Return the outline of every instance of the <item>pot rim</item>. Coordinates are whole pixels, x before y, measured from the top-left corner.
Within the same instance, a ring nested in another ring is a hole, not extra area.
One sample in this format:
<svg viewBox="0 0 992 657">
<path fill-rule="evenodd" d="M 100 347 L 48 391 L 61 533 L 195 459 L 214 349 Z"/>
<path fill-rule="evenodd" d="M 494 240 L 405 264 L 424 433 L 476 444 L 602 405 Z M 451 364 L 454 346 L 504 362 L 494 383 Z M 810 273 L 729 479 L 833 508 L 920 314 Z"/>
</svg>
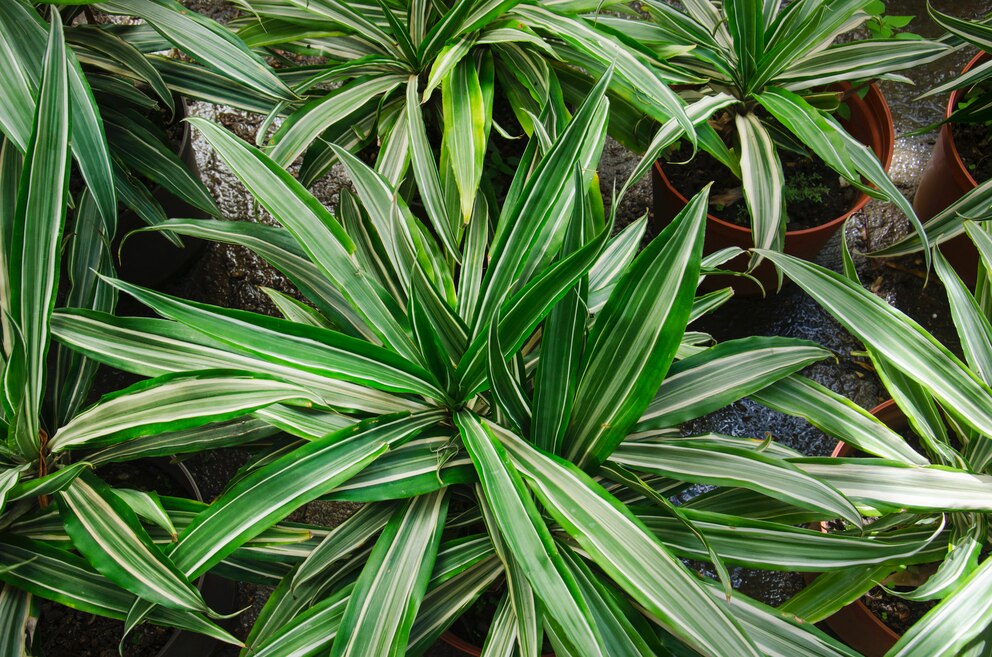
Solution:
<svg viewBox="0 0 992 657">
<path fill-rule="evenodd" d="M 973 187 L 977 187 L 978 183 L 967 168 L 955 144 L 952 123 L 948 121 L 941 128 L 942 132 L 946 132 L 946 141 L 951 156 L 955 164 L 964 175 L 969 184 Z M 957 105 L 965 94 L 966 89 L 958 89 L 951 94 L 945 112 L 945 121 L 950 118 Z M 986 52 L 980 51 L 962 69 L 961 74 L 966 73 L 989 56 Z"/>
<path fill-rule="evenodd" d="M 884 156 L 883 165 L 886 171 L 890 167 L 893 155 L 893 148 L 885 146 L 887 141 L 890 145 L 894 143 L 894 124 L 889 107 L 878 86 L 873 82 L 869 87 L 865 99 L 858 99 L 865 107 L 865 116 L 873 118 L 878 127 L 880 147 Z M 855 204 L 849 211 L 831 220 L 809 228 L 786 231 L 786 238 L 793 236 L 800 237 L 834 229 L 840 225 L 852 215 L 864 208 L 870 199 L 868 195 L 862 192 Z M 654 167 L 662 182 L 681 202 L 687 204 L 688 200 L 671 182 L 666 176 L 660 160 L 655 160 Z M 745 235 L 752 235 L 751 229 L 721 219 L 708 213 L 707 221 L 713 222 L 728 230 Z M 868 95 L 872 96 L 876 110 L 867 101 Z M 840 83 L 845 86 L 850 83 Z"/>
</svg>

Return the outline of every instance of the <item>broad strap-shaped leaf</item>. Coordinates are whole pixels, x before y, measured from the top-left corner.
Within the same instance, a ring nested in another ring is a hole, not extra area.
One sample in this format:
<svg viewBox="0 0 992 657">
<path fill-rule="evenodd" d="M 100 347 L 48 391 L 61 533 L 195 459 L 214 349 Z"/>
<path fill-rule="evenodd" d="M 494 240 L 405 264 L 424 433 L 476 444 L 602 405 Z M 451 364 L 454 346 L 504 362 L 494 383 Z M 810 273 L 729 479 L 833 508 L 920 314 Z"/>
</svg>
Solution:
<svg viewBox="0 0 992 657">
<path fill-rule="evenodd" d="M 358 410 L 371 413 L 382 414 L 408 410 L 422 410 L 427 406 L 414 400 L 328 377 L 233 350 L 223 343 L 170 320 L 138 318 L 119 318 L 102 313 L 74 311 L 54 314 L 53 330 L 60 340 L 89 357 L 122 370 L 150 377 L 171 373 L 235 367 L 240 370 L 296 382 L 319 394 L 325 406 L 341 410 Z"/>
<path fill-rule="evenodd" d="M 86 61 L 91 53 L 98 54 L 100 61 L 96 64 L 110 71 L 140 80 L 149 86 L 164 106 L 171 112 L 175 111 L 173 95 L 159 73 L 142 52 L 124 39 L 106 29 L 94 26 L 78 26 L 67 35 L 67 40 L 70 44 L 84 46 L 85 50 L 81 53 L 77 52 L 77 56 Z"/>
<path fill-rule="evenodd" d="M 275 163 L 284 168 L 293 163 L 307 148 L 310 144 L 329 128 L 340 122 L 350 118 L 355 110 L 371 100 L 386 95 L 398 86 L 403 78 L 387 75 L 355 80 L 338 88 L 321 98 L 315 99 L 305 104 L 288 117 L 272 137 L 269 155 Z"/>
<path fill-rule="evenodd" d="M 332 321 L 337 329 L 352 336 L 361 337 L 374 344 L 381 344 L 380 340 L 369 328 L 335 286 L 317 266 L 307 259 L 307 255 L 288 231 L 283 228 L 250 222 L 211 220 L 174 219 L 165 221 L 162 225 L 141 230 L 160 230 L 230 244 L 242 246 L 251 250 L 285 275 L 308 300 L 326 317 Z"/>
<path fill-rule="evenodd" d="M 582 374 L 576 394 L 574 409 L 564 445 L 569 460 L 583 467 L 595 466 L 605 460 L 643 413 L 660 386 L 674 357 L 689 317 L 698 280 L 708 188 L 696 195 L 673 222 L 640 253 L 617 284 L 588 337 Z"/>
<path fill-rule="evenodd" d="M 483 296 L 475 327 L 482 327 L 490 320 L 499 306 L 534 275 L 547 255 L 553 255 L 563 243 L 565 229 L 578 196 L 587 190 L 605 138 L 608 104 L 603 96 L 611 76 L 609 72 L 591 92 L 557 141 L 519 191 L 520 197 L 510 202 L 510 191 L 498 223 L 497 232 L 490 250 L 490 263 L 483 282 Z M 574 173 L 577 166 L 583 171 L 583 186 L 575 185 Z"/>
<path fill-rule="evenodd" d="M 762 0 L 725 0 L 723 7 L 728 29 L 737 59 L 737 66 L 745 80 L 750 78 L 756 67 L 757 61 L 764 52 L 765 32 Z"/>
<path fill-rule="evenodd" d="M 893 366 L 911 378 L 926 382 L 928 390 L 947 410 L 964 423 L 987 436 L 992 436 L 992 391 L 959 360 L 914 321 L 858 285 L 831 271 L 786 255 L 762 252 L 809 294 L 830 314 L 869 347 L 886 358 Z"/>
<path fill-rule="evenodd" d="M 170 557 L 183 572 L 192 577 L 204 572 L 238 547 L 303 504 L 328 492 L 351 477 L 395 444 L 408 440 L 439 420 L 437 412 L 411 416 L 387 417 L 369 421 L 306 444 L 241 479 L 194 519 L 182 534 Z"/>
<path fill-rule="evenodd" d="M 104 483 L 91 473 L 86 473 L 74 480 L 71 486 L 59 494 L 60 509 L 75 547 L 107 578 L 144 599 L 175 609 L 205 612 L 210 611 L 200 593 L 153 543 L 134 512 Z"/>
<path fill-rule="evenodd" d="M 735 593 L 727 604 L 731 612 L 747 634 L 761 650 L 761 654 L 772 657 L 859 657 L 859 654 L 815 627 L 811 624 L 802 622 L 789 615 L 750 599 L 743 595 Z M 715 585 L 708 585 L 707 590 L 712 597 L 722 602 L 726 599 L 720 587 Z"/>
<path fill-rule="evenodd" d="M 406 115 L 411 163 L 419 192 L 430 223 L 450 254 L 460 260 L 460 251 L 454 228 L 456 222 L 447 214 L 437 163 L 427 135 L 418 89 L 418 78 L 412 75 L 407 82 L 406 104 Z"/>
<path fill-rule="evenodd" d="M 886 654 L 887 657 L 948 657 L 965 654 L 970 642 L 985 632 L 992 617 L 992 596 L 989 591 L 992 578 L 992 560 L 986 559 L 978 569 L 965 581 L 963 585 L 914 624 Z"/>
<path fill-rule="evenodd" d="M 976 373 L 987 385 L 992 385 L 992 326 L 973 295 L 969 291 L 961 279 L 938 249 L 934 257 L 935 270 L 947 290 L 949 305 L 965 358 L 972 371 Z"/>
<path fill-rule="evenodd" d="M 338 487 L 323 499 L 358 502 L 370 502 L 401 499 L 428 494 L 446 486 L 461 483 L 474 483 L 477 477 L 470 458 L 448 434 L 418 438 L 392 450 L 346 483 Z"/>
<path fill-rule="evenodd" d="M 4 69 L 4 89 L 9 91 L 9 100 L 0 112 L 0 123 L 9 138 L 16 143 L 22 152 L 26 151 L 30 140 L 31 126 L 46 48 L 46 23 L 26 2 L 16 0 L 0 6 L 0 41 L 9 45 L 0 45 L 0 55 L 4 60 L 0 68 Z M 102 218 L 111 226 L 116 218 L 116 202 L 111 159 L 104 133 L 104 126 L 91 89 L 75 55 L 72 50 L 65 50 L 73 129 L 72 149 L 83 177 L 97 202 Z"/>
<path fill-rule="evenodd" d="M 394 510 L 391 504 L 368 504 L 328 533 L 318 546 L 300 566 L 292 577 L 295 586 L 300 586 L 320 576 L 323 571 L 367 542 L 381 531 L 392 515 Z"/>
<path fill-rule="evenodd" d="M 969 220 L 982 221 L 988 218 L 988 210 L 992 193 L 992 180 L 982 182 L 927 221 L 924 225 L 928 246 L 941 244 L 964 233 Z M 872 252 L 872 256 L 891 257 L 918 252 L 924 248 L 924 243 L 919 234 L 914 232 L 909 234 L 890 245 Z"/>
<path fill-rule="evenodd" d="M 711 598 L 685 566 L 669 553 L 632 513 L 597 483 L 572 464 L 556 457 L 542 454 L 520 438 L 500 428 L 490 425 L 501 444 L 505 446 L 548 512 L 579 544 L 594 562 L 635 601 L 650 612 L 667 630 L 684 641 L 700 654 L 735 656 L 760 654 L 728 613 L 726 606 Z"/>
<path fill-rule="evenodd" d="M 157 184 L 191 205 L 215 217 L 221 213 L 209 191 L 197 176 L 183 161 L 168 142 L 163 132 L 149 119 L 126 107 L 120 109 L 104 108 L 104 117 L 107 128 L 107 139 L 116 158 L 134 172 Z M 123 192 L 122 199 L 127 200 Z"/>
<path fill-rule="evenodd" d="M 358 269 L 353 258 L 354 244 L 329 212 L 294 178 L 261 152 L 239 140 L 223 129 L 209 122 L 194 118 L 189 121 L 198 128 L 225 162 L 248 188 L 261 205 L 288 229 L 308 256 L 331 280 L 356 311 L 385 343 L 409 358 L 415 357 L 415 348 L 395 313 L 399 310 L 387 306 L 386 293 L 365 277 L 357 274 Z"/>
<path fill-rule="evenodd" d="M 314 393 L 296 384 L 244 372 L 217 370 L 203 372 L 170 374 L 137 383 L 123 390 L 104 397 L 100 403 L 81 413 L 58 431 L 48 446 L 54 452 L 85 446 L 99 446 L 169 430 L 175 431 L 232 419 L 275 403 L 288 403 L 306 405 L 320 401 Z"/>
<path fill-rule="evenodd" d="M 26 445 L 37 441 L 40 429 L 39 420 L 45 389 L 51 316 L 58 285 L 61 248 L 68 193 L 70 122 L 68 76 L 65 44 L 58 12 L 53 9 L 53 17 L 31 137 L 25 157 L 17 203 L 17 221 L 14 225 L 10 249 L 11 293 L 11 308 L 24 342 L 24 391 L 16 391 L 22 421 L 15 430 L 20 434 L 20 444 Z"/>
<path fill-rule="evenodd" d="M 253 52 L 231 32 L 211 19 L 185 8 L 175 0 L 110 0 L 104 5 L 108 11 L 137 16 L 143 19 L 171 43 L 217 72 L 251 89 L 256 93 L 278 100 L 295 100 L 295 95 L 278 77 L 262 58 Z"/>
<path fill-rule="evenodd" d="M 864 536 L 853 533 L 835 534 L 774 522 L 749 519 L 731 515 L 684 509 L 686 516 L 705 537 L 710 547 L 723 559 L 730 563 L 767 570 L 811 572 L 843 572 L 852 568 L 885 564 L 924 564 L 940 558 L 947 553 L 946 534 L 941 535 L 939 523 Z M 636 508 L 636 515 L 671 551 L 683 558 L 709 559 L 707 547 L 677 519 L 653 509 Z"/>
<path fill-rule="evenodd" d="M 358 579 L 341 622 L 331 653 L 332 657 L 364 653 L 393 657 L 405 654 L 410 631 L 432 572 L 447 509 L 445 490 L 415 497 L 398 508 L 383 530 Z"/>
<path fill-rule="evenodd" d="M 123 620 L 136 599 L 134 595 L 120 588 L 98 573 L 81 557 L 45 542 L 26 539 L 6 533 L 0 539 L 0 563 L 19 564 L 16 568 L 6 571 L 0 570 L 0 581 L 35 595 L 90 614 Z M 221 628 L 199 615 L 157 606 L 147 617 L 153 623 L 201 633 L 227 643 L 240 646 L 241 642 Z"/>
<path fill-rule="evenodd" d="M 488 428 L 474 414 L 462 411 L 455 416 L 463 441 L 479 473 L 480 483 L 487 502 L 492 508 L 499 532 L 510 552 L 519 563 L 534 590 L 541 598 L 549 615 L 561 630 L 565 632 L 569 642 L 584 655 L 602 655 L 599 638 L 589 616 L 589 611 L 574 580 L 557 551 L 549 530 L 542 519 L 519 474 L 500 443 Z"/>
<path fill-rule="evenodd" d="M 459 191 L 462 219 L 467 220 L 471 215 L 481 178 L 488 136 L 488 127 L 492 112 L 491 95 L 487 106 L 480 69 L 473 57 L 460 60 L 442 80 L 444 143 Z M 488 84 L 491 88 L 492 64 L 491 55 L 488 60 Z"/>
<path fill-rule="evenodd" d="M 827 434 L 844 441 L 865 452 L 908 464 L 925 465 L 929 463 L 925 458 L 908 446 L 902 437 L 868 412 L 846 398 L 807 378 L 794 374 L 751 394 L 751 398 L 768 407 L 783 413 L 803 418 Z"/>
<path fill-rule="evenodd" d="M 865 566 L 840 570 L 822 574 L 779 607 L 781 611 L 789 613 L 810 623 L 819 622 L 831 616 L 845 606 L 855 602 L 893 572 L 894 566 Z"/>
<path fill-rule="evenodd" d="M 297 657 L 321 654 L 335 639 L 353 588 L 349 585 L 309 607 L 280 628 L 277 634 L 268 639 L 250 643 L 247 654 L 257 657 Z"/>
<path fill-rule="evenodd" d="M 620 464 L 636 470 L 692 482 L 731 487 L 741 487 L 755 490 L 797 506 L 836 515 L 855 525 L 861 525 L 861 516 L 850 501 L 831 487 L 807 475 L 784 460 L 767 455 L 742 443 L 740 447 L 721 443 L 672 439 L 648 442 L 628 442 L 620 445 L 610 458 Z"/>
<path fill-rule="evenodd" d="M 31 594 L 9 585 L 1 585 L 0 590 L 0 653 L 13 657 L 28 657 L 27 647 L 28 629 L 28 624 L 31 617 Z"/>
<path fill-rule="evenodd" d="M 784 247 L 785 218 L 784 197 L 785 181 L 777 151 L 771 135 L 757 116 L 753 112 L 736 116 L 735 121 L 741 144 L 741 166 L 744 195 L 751 218 L 754 245 L 760 249 L 780 250 Z M 749 267 L 757 266 L 759 259 L 753 256 Z"/>
<path fill-rule="evenodd" d="M 826 459 L 809 457 L 790 460 L 802 470 L 837 489 L 848 498 L 882 511 L 913 510 L 924 512 L 957 511 L 989 511 L 992 507 L 992 476 L 975 474 L 944 466 L 915 467 L 878 459 Z"/>
<path fill-rule="evenodd" d="M 830 352 L 812 342 L 772 337 L 749 337 L 725 342 L 673 364 L 653 400 L 636 425 L 635 431 L 676 426 L 719 409 L 798 371 L 806 366 L 830 356 Z"/>
<path fill-rule="evenodd" d="M 178 321 L 193 329 L 230 346 L 233 350 L 252 355 L 267 361 L 318 374 L 329 378 L 344 380 L 396 392 L 410 392 L 443 399 L 445 394 L 438 389 L 428 372 L 392 352 L 338 332 L 258 314 L 185 301 L 114 279 L 108 279 L 108 283 L 132 296 L 165 317 Z"/>
</svg>

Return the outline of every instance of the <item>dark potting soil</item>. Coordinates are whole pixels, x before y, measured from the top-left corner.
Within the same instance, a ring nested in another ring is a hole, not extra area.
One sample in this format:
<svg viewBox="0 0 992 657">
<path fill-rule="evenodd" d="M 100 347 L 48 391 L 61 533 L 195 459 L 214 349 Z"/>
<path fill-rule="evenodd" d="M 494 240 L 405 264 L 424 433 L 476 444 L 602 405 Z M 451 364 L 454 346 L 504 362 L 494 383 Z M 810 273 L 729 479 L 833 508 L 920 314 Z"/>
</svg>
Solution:
<svg viewBox="0 0 992 657">
<path fill-rule="evenodd" d="M 908 601 L 890 594 L 880 587 L 875 587 L 860 599 L 871 612 L 896 633 L 903 634 L 917 621 L 933 608 L 940 600 L 920 601 Z"/>
<path fill-rule="evenodd" d="M 992 157 L 990 157 L 989 148 L 992 143 L 992 132 L 986 124 L 978 124 L 965 123 L 953 125 L 954 143 L 964 163 L 972 177 L 979 183 L 992 179 Z"/>
<path fill-rule="evenodd" d="M 454 623 L 451 628 L 451 632 L 463 640 L 480 648 L 484 646 L 489 631 L 503 595 L 506 589 L 502 582 L 483 593 Z M 553 649 L 545 634 L 541 652 L 545 654 L 551 653 Z"/>
<path fill-rule="evenodd" d="M 787 230 L 798 230 L 810 228 L 826 223 L 848 212 L 855 204 L 861 192 L 850 185 L 818 158 L 807 158 L 791 152 L 779 151 L 786 185 L 786 212 L 788 219 Z M 710 182 L 714 182 L 710 197 L 709 213 L 721 219 L 750 228 L 750 219 L 744 199 L 741 180 L 709 154 L 700 150 L 688 164 L 674 164 L 688 159 L 691 154 L 691 147 L 683 142 L 679 148 L 668 156 L 664 169 L 673 186 L 688 199 Z"/>
<path fill-rule="evenodd" d="M 39 620 L 32 652 L 40 657 L 116 657 L 125 626 L 122 621 L 96 616 L 45 600 L 41 600 Z M 158 492 L 162 495 L 177 496 L 189 496 L 188 492 L 160 468 L 138 462 L 107 464 L 96 472 L 101 478 L 116 487 Z M 175 633 L 174 629 L 143 623 L 126 637 L 122 649 L 123 657 L 155 657 Z"/>
</svg>

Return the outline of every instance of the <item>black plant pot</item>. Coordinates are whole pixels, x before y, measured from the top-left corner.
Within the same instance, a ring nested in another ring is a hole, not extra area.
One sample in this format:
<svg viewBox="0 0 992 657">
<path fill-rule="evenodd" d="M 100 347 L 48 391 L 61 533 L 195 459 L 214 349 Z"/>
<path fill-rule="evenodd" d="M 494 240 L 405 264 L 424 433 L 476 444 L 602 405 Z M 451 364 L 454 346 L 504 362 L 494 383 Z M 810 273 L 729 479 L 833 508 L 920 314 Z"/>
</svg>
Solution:
<svg viewBox="0 0 992 657">
<path fill-rule="evenodd" d="M 177 630 L 155 657 L 208 657 L 221 645 L 219 641 L 197 633 Z M 235 597 L 235 583 L 231 580 L 210 574 L 205 574 L 199 578 L 196 584 L 208 606 L 219 613 L 226 614 L 233 612 Z M 200 491 L 188 469 L 180 463 L 172 463 L 167 458 L 146 460 L 147 464 L 160 469 L 187 492 L 189 498 L 203 501 Z"/>
<path fill-rule="evenodd" d="M 160 234 L 152 232 L 129 234 L 133 231 L 148 226 L 138 215 L 129 209 L 125 209 L 119 216 L 117 233 L 112 246 L 118 273 L 122 279 L 148 287 L 158 287 L 187 271 L 204 250 L 205 241 L 195 238 L 183 236 L 184 248 L 177 247 Z M 184 98 L 174 95 L 175 109 L 174 123 L 183 127 L 175 152 L 193 174 L 199 177 L 199 172 L 192 143 L 190 126 L 183 121 L 187 115 L 187 108 Z M 160 202 L 168 218 L 181 218 L 204 219 L 209 216 L 201 210 L 174 196 L 161 186 L 155 185 L 150 190 L 155 199 Z M 121 244 L 126 236 L 122 249 Z"/>
</svg>

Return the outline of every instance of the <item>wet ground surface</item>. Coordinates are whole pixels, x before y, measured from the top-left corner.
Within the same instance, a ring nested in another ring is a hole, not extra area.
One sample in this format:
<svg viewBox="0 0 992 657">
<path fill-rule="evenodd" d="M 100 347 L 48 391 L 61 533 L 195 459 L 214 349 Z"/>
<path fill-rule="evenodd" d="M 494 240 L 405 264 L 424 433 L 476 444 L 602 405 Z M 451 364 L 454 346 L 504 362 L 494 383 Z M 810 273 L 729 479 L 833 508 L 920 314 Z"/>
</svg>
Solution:
<svg viewBox="0 0 992 657">
<path fill-rule="evenodd" d="M 854 354 L 861 347 L 794 285 L 787 285 L 779 294 L 763 299 L 736 299 L 692 328 L 707 331 L 721 340 L 750 335 L 781 335 L 814 340 L 834 351 L 837 361 L 812 366 L 805 374 L 869 409 L 883 400 L 881 385 Z M 934 278 L 924 286 L 921 259 L 912 257 L 885 263 L 859 254 L 891 242 L 908 230 L 908 222 L 890 207 L 874 201 L 849 221 L 846 232 L 863 283 L 882 298 L 911 315 L 951 349 L 958 347 L 941 285 Z M 881 85 L 895 117 L 897 144 L 890 175 L 910 199 L 933 146 L 933 135 L 908 137 L 904 134 L 940 119 L 947 99 L 940 97 L 918 101 L 916 95 L 955 74 L 972 55 L 968 50 L 909 73 L 916 87 L 885 82 Z M 244 249 L 211 244 L 189 274 L 169 286 L 174 293 L 206 302 L 270 313 L 275 312 L 260 286 L 292 291 L 284 279 Z M 746 400 L 692 424 L 687 431 L 710 431 L 743 436 L 763 436 L 767 434 L 807 454 L 828 454 L 834 443 L 802 421 L 787 418 Z M 271 221 L 202 141 L 195 137 L 197 159 L 204 180 L 214 194 L 226 218 L 250 221 Z M 736 586 L 775 605 L 802 586 L 801 578 L 736 569 L 732 573 Z M 208 499 L 220 492 L 225 480 L 245 456 L 234 451 L 195 459 L 191 464 Z M 610 140 L 602 158 L 600 174 L 606 200 L 615 181 L 618 186 L 637 162 L 635 156 Z M 258 121 L 232 109 L 193 102 L 190 113 L 218 121 L 242 137 L 253 141 Z M 932 37 L 940 32 L 928 21 L 923 0 L 891 0 L 887 3 L 889 15 L 913 14 L 919 18 L 910 26 L 916 32 Z M 240 586 L 236 608 L 254 607 L 234 621 L 241 632 L 249 627 L 268 592 L 253 586 Z M 650 181 L 645 178 L 630 192 L 620 213 L 629 220 L 648 212 L 651 201 Z M 990 0 L 934 0 L 935 7 L 961 17 L 974 17 L 992 9 Z M 348 183 L 337 166 L 314 190 L 325 204 L 335 208 L 338 190 Z M 347 514 L 347 509 L 325 504 L 310 506 L 299 519 L 331 525 Z M 186 4 L 226 21 L 236 14 L 227 3 L 217 0 L 186 0 Z M 836 236 L 816 259 L 819 264 L 840 270 L 840 234 Z M 440 645 L 427 654 L 445 657 L 456 653 Z M 225 649 L 221 655 L 237 654 Z"/>
</svg>

